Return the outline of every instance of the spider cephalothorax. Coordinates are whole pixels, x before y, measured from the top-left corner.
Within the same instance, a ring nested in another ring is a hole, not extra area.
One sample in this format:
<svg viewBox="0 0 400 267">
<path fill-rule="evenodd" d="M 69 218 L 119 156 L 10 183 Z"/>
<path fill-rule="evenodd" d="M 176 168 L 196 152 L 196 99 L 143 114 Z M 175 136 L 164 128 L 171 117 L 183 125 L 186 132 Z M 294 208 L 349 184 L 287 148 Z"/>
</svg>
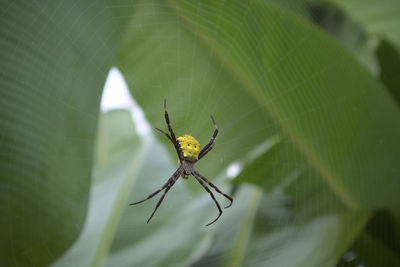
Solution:
<svg viewBox="0 0 400 267">
<path fill-rule="evenodd" d="M 219 190 L 216 186 L 209 181 L 194 169 L 194 164 L 208 153 L 213 147 L 214 141 L 218 133 L 218 128 L 213 117 L 211 117 L 215 130 L 213 135 L 210 141 L 204 148 L 200 150 L 200 143 L 192 136 L 186 134 L 177 138 L 176 138 L 171 126 L 166 106 L 166 100 L 164 100 L 164 114 L 170 135 L 157 127 L 156 129 L 165 135 L 173 144 L 178 155 L 180 166 L 162 187 L 162 188 L 151 194 L 145 199 L 138 202 L 132 203 L 129 205 L 135 205 L 143 202 L 153 197 L 163 190 L 165 189 L 153 212 L 147 222 L 148 223 L 151 219 L 162 202 L 167 193 L 177 180 L 180 177 L 187 179 L 189 175 L 193 175 L 196 179 L 210 195 L 214 201 L 219 211 L 218 217 L 210 223 L 207 226 L 218 220 L 222 213 L 222 209 L 212 193 L 205 183 L 230 200 L 230 204 L 224 208 L 228 208 L 232 205 L 233 199 Z"/>
</svg>

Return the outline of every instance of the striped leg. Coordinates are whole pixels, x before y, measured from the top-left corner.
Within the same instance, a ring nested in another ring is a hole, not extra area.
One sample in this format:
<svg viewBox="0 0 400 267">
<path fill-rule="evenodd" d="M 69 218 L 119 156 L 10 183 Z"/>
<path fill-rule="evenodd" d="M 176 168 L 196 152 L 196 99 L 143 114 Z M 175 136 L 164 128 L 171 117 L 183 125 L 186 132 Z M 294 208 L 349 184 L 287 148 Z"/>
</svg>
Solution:
<svg viewBox="0 0 400 267">
<path fill-rule="evenodd" d="M 219 213 L 216 219 L 215 219 L 211 222 L 206 225 L 207 226 L 211 225 L 212 224 L 219 219 L 219 218 L 222 214 L 222 210 L 219 204 L 215 198 L 213 194 L 210 190 L 202 181 L 202 180 L 195 175 L 193 175 L 197 180 L 210 195 L 214 201 L 217 206 L 217 207 L 219 211 Z"/>
<path fill-rule="evenodd" d="M 198 159 L 200 159 L 208 153 L 212 148 L 212 146 L 216 137 L 217 137 L 218 131 L 218 127 L 215 122 L 214 118 L 211 116 L 212 121 L 214 125 L 215 130 L 213 135 L 211 139 L 207 145 L 201 150 L 199 154 Z"/>
<path fill-rule="evenodd" d="M 217 187 L 208 180 L 206 178 L 196 171 L 192 174 L 195 175 L 196 177 L 196 175 L 204 181 L 210 186 L 216 190 L 217 192 L 225 197 L 229 200 L 230 200 L 230 204 L 224 208 L 229 208 L 232 204 L 233 203 L 233 199 L 231 197 L 219 190 L 219 188 Z"/>
</svg>

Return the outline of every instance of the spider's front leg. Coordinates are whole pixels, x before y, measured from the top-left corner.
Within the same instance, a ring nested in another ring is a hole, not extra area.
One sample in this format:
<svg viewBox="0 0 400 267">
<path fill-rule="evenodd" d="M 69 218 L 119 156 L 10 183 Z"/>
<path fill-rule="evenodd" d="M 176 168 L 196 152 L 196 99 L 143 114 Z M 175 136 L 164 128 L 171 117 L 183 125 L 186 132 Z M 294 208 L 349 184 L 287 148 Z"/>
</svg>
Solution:
<svg viewBox="0 0 400 267">
<path fill-rule="evenodd" d="M 164 99 L 164 115 L 168 129 L 171 135 L 172 139 L 176 141 L 176 137 L 170 124 L 169 114 L 168 113 L 166 103 L 166 99 Z"/>
<path fill-rule="evenodd" d="M 174 145 L 174 147 L 177 153 L 180 163 L 182 164 L 183 158 L 181 155 L 181 153 L 179 145 L 173 141 L 172 137 L 167 133 L 162 130 L 158 128 L 154 128 L 159 131 L 167 137 Z"/>
<path fill-rule="evenodd" d="M 209 152 L 213 147 L 214 141 L 216 138 L 218 134 L 218 126 L 216 124 L 214 119 L 212 115 L 211 114 L 211 118 L 214 125 L 215 130 L 211 139 L 207 145 L 200 151 L 198 158 L 199 160 Z"/>
<path fill-rule="evenodd" d="M 161 130 L 157 128 L 156 129 L 158 130 L 168 137 L 171 141 L 173 143 L 178 155 L 181 164 L 184 158 L 182 152 L 178 143 L 174 132 L 170 124 L 169 114 L 168 113 L 166 103 L 166 99 L 164 99 L 164 115 L 167 126 L 170 133 L 170 137 L 168 134 Z"/>
</svg>

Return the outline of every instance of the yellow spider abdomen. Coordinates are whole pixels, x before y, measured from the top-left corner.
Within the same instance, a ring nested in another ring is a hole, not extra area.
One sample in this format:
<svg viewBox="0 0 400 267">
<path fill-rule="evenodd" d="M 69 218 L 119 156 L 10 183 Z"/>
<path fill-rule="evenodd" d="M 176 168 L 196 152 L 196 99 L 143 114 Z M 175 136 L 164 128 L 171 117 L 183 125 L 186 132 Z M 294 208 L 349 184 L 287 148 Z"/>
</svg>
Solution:
<svg viewBox="0 0 400 267">
<path fill-rule="evenodd" d="M 178 137 L 177 140 L 183 153 L 184 158 L 190 161 L 196 161 L 198 160 L 198 156 L 200 152 L 200 144 L 195 138 L 190 135 L 185 134 L 185 135 Z"/>
</svg>

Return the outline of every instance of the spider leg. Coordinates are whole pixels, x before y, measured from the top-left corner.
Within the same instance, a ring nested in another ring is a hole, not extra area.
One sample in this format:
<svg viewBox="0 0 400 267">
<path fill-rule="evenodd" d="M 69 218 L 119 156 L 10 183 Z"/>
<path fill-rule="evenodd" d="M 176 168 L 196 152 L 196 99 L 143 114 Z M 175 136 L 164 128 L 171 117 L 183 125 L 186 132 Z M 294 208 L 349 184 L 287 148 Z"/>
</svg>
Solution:
<svg viewBox="0 0 400 267">
<path fill-rule="evenodd" d="M 198 159 L 199 160 L 203 157 L 210 151 L 213 149 L 214 145 L 214 144 L 210 146 L 201 154 L 199 154 Z"/>
<path fill-rule="evenodd" d="M 171 182 L 167 187 L 167 188 L 161 197 L 156 206 L 153 212 L 147 221 L 148 224 L 149 222 L 157 210 L 158 208 L 161 204 L 164 198 L 167 193 L 172 187 L 176 181 L 178 179 L 176 179 L 172 181 Z"/>
<path fill-rule="evenodd" d="M 159 131 L 167 137 L 174 145 L 176 151 L 178 155 L 178 157 L 181 163 L 182 163 L 182 160 L 180 156 L 180 151 L 179 147 L 177 147 L 169 134 L 162 130 L 158 128 L 154 128 Z"/>
<path fill-rule="evenodd" d="M 171 136 L 171 139 L 170 139 L 173 143 L 175 147 L 176 151 L 177 149 L 178 156 L 181 162 L 182 162 L 183 158 L 183 155 L 180 149 L 180 147 L 177 141 L 176 142 L 176 137 L 174 132 L 170 124 L 169 114 L 168 113 L 166 103 L 166 99 L 164 99 L 164 114 L 167 126 Z"/>
<path fill-rule="evenodd" d="M 215 219 L 211 222 L 205 225 L 208 226 L 212 224 L 217 221 L 222 214 L 222 210 L 218 202 L 211 191 L 210 190 L 203 182 L 202 180 L 195 175 L 193 175 L 196 179 L 210 195 L 214 201 L 217 206 L 219 213 L 216 219 Z"/>
<path fill-rule="evenodd" d="M 218 133 L 218 126 L 216 124 L 214 119 L 212 115 L 211 114 L 211 118 L 214 125 L 215 130 L 213 135 L 211 139 L 207 145 L 201 150 L 198 157 L 199 159 L 206 155 L 212 148 L 212 146 L 216 137 Z"/>
<path fill-rule="evenodd" d="M 193 174 L 195 177 L 196 175 L 204 181 L 210 186 L 213 188 L 220 194 L 227 198 L 230 202 L 230 204 L 224 208 L 229 208 L 232 204 L 233 203 L 233 199 L 231 197 L 224 193 L 220 191 L 218 187 L 216 186 L 203 176 L 199 173 L 196 171 L 194 171 Z"/>
<path fill-rule="evenodd" d="M 170 124 L 169 114 L 168 113 L 166 105 L 166 99 L 164 99 L 164 114 L 165 118 L 168 128 L 169 131 L 173 140 L 176 140 L 176 137 L 174 133 Z"/>
<path fill-rule="evenodd" d="M 150 195 L 146 198 L 140 201 L 132 203 L 129 205 L 134 205 L 139 204 L 149 199 L 150 199 L 156 195 L 161 191 L 168 187 L 171 183 L 173 184 L 179 177 L 182 173 L 183 172 L 183 168 L 179 167 L 175 172 L 162 187 L 162 188 L 156 191 Z"/>
<path fill-rule="evenodd" d="M 154 128 L 159 131 L 163 134 L 172 142 L 173 142 L 172 139 L 169 134 L 162 130 L 158 128 Z"/>
</svg>

